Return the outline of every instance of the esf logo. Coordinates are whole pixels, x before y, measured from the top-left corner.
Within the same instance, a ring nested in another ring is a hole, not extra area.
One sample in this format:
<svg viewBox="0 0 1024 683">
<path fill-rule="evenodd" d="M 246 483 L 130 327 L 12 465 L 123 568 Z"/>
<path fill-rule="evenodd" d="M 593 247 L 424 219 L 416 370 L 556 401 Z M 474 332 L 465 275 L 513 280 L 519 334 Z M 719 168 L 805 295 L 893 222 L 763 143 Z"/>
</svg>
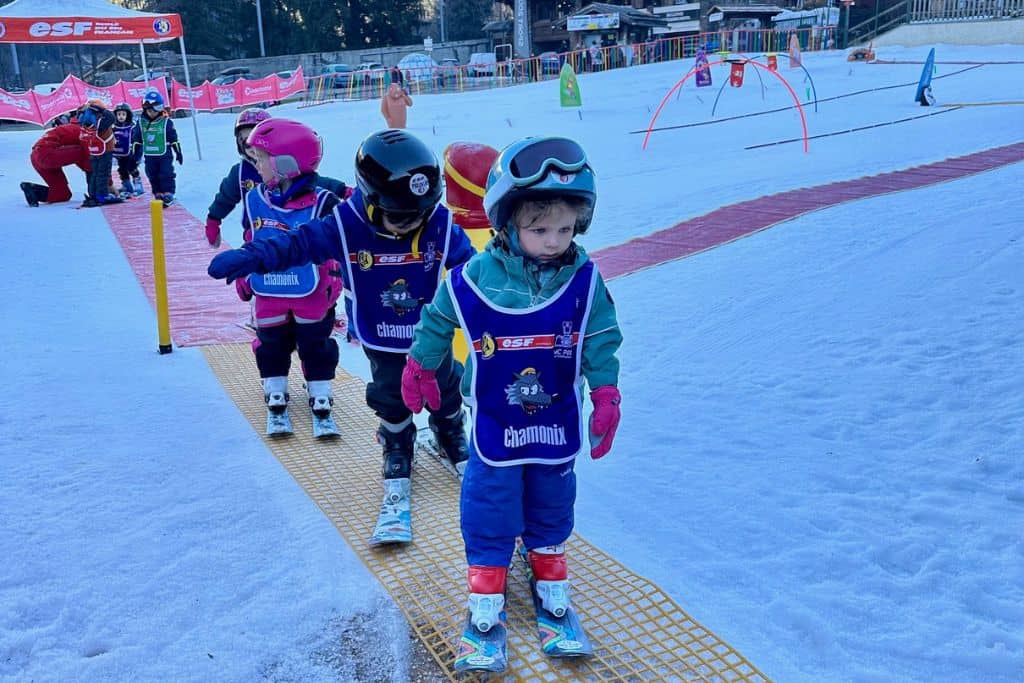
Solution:
<svg viewBox="0 0 1024 683">
<path fill-rule="evenodd" d="M 29 29 L 30 35 L 34 37 L 41 37 L 50 36 L 54 37 L 81 36 L 92 30 L 92 22 L 56 22 L 52 23 L 41 21 L 32 24 Z"/>
<path fill-rule="evenodd" d="M 154 21 L 153 27 L 155 32 L 160 35 L 165 35 L 171 31 L 171 23 L 167 19 L 161 18 Z"/>
<path fill-rule="evenodd" d="M 503 349 L 513 349 L 528 348 L 533 345 L 534 337 L 507 337 L 500 340 L 500 344 Z"/>
</svg>

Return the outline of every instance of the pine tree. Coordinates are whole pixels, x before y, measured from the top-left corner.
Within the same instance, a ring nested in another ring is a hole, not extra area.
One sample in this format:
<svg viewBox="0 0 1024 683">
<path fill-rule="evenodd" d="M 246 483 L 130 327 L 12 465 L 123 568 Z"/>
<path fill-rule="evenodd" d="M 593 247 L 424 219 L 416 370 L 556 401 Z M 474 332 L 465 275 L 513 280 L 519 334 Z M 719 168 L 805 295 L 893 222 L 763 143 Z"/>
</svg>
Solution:
<svg viewBox="0 0 1024 683">
<path fill-rule="evenodd" d="M 444 11 L 446 40 L 454 41 L 476 39 L 483 37 L 482 26 L 490 19 L 492 4 L 491 0 L 445 0 Z"/>
</svg>

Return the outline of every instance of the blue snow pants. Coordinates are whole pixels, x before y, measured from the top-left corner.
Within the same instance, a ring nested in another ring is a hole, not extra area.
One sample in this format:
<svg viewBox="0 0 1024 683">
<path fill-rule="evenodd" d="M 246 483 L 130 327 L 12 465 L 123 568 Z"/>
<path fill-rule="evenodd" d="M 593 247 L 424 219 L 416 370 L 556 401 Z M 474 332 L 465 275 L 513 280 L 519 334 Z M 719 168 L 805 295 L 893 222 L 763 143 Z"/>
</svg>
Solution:
<svg viewBox="0 0 1024 683">
<path fill-rule="evenodd" d="M 495 467 L 482 461 L 471 442 L 470 455 L 461 488 L 461 526 L 468 564 L 501 567 L 509 567 L 515 548 L 515 538 L 520 535 L 527 549 L 564 543 L 571 534 L 574 524 L 574 506 L 576 495 L 576 480 L 573 461 L 557 465 L 532 464 Z"/>
<path fill-rule="evenodd" d="M 144 156 L 145 171 L 151 185 L 151 189 L 154 194 L 175 193 L 176 189 L 175 177 L 176 177 L 173 165 L 173 153 L 169 148 L 163 156 Z"/>
</svg>

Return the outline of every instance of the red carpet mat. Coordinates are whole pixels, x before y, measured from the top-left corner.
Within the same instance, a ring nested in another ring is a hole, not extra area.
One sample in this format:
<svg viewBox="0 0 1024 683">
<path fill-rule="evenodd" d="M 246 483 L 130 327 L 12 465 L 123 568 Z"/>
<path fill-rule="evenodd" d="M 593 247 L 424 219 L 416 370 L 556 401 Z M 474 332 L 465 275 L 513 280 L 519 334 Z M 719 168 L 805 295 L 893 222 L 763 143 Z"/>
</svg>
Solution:
<svg viewBox="0 0 1024 683">
<path fill-rule="evenodd" d="M 209 262 L 216 252 L 207 244 L 203 224 L 183 207 L 176 204 L 164 210 L 164 237 L 171 335 L 175 344 L 182 346 L 250 342 L 254 334 L 241 327 L 249 318 L 249 305 L 237 298 L 234 287 L 212 279 L 205 273 Z M 122 203 L 103 207 L 104 216 L 118 240 L 147 296 L 155 306 L 150 208 L 151 196 L 145 195 Z"/>
<path fill-rule="evenodd" d="M 1024 142 L 1009 145 L 908 169 L 775 194 L 723 207 L 705 215 L 693 218 L 661 231 L 618 245 L 599 250 L 592 254 L 605 279 L 611 279 L 688 256 L 752 234 L 807 213 L 855 200 L 922 187 L 960 178 L 1024 160 Z"/>
</svg>

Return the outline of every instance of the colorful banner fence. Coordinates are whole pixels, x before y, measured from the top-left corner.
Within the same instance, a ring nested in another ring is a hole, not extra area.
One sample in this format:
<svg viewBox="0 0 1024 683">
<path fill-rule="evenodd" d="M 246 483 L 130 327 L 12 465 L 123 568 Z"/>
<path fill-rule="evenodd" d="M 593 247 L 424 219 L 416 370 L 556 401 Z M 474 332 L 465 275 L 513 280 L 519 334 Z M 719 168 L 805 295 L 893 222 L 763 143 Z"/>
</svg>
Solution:
<svg viewBox="0 0 1024 683">
<path fill-rule="evenodd" d="M 100 100 L 109 108 L 126 101 L 134 110 L 140 110 L 143 96 L 147 90 L 156 89 L 174 109 L 189 110 L 189 88 L 171 79 L 171 93 L 165 79 L 159 78 L 146 83 L 141 81 L 120 82 L 104 87 L 91 85 L 71 74 L 53 93 L 45 95 L 34 92 L 12 93 L 0 89 L 0 119 L 14 120 L 44 125 L 58 115 L 72 110 L 89 100 Z M 272 75 L 256 80 L 239 80 L 229 85 L 216 85 L 206 82 L 192 89 L 191 94 L 196 111 L 209 111 L 278 101 L 305 91 L 305 81 L 301 67 L 289 78 Z"/>
</svg>

